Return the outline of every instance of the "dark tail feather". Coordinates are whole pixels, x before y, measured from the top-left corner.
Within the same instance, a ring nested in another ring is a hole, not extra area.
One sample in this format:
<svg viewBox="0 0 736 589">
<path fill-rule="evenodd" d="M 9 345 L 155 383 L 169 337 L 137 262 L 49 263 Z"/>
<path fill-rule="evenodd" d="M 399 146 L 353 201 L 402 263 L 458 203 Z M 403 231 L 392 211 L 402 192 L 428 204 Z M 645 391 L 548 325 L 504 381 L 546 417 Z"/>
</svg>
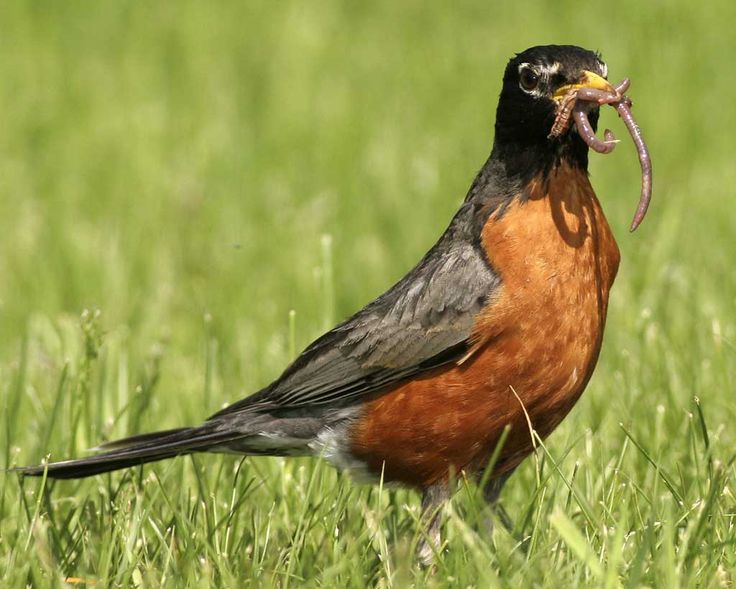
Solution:
<svg viewBox="0 0 736 589">
<path fill-rule="evenodd" d="M 198 427 L 174 429 L 135 436 L 107 443 L 99 447 L 108 451 L 91 457 L 20 468 L 15 470 L 27 476 L 42 476 L 46 471 L 49 478 L 64 479 L 81 478 L 199 451 L 205 451 L 244 435 L 234 431 L 216 431 L 208 424 Z"/>
<path fill-rule="evenodd" d="M 193 431 L 199 428 L 184 427 L 167 430 L 163 430 L 136 435 L 103 443 L 89 450 L 96 452 L 104 451 L 108 452 L 112 450 L 128 449 L 134 447 L 140 447 L 146 444 L 154 443 L 155 444 L 165 443 L 167 441 L 173 441 L 187 439 Z"/>
</svg>

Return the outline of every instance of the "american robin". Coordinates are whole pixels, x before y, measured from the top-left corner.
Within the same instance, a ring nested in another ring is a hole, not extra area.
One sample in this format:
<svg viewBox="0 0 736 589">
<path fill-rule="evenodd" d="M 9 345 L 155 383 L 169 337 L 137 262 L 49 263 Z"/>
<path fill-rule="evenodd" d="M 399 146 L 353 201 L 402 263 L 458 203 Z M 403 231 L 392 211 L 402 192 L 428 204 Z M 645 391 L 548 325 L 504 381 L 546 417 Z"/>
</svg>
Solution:
<svg viewBox="0 0 736 589">
<path fill-rule="evenodd" d="M 445 232 L 416 266 L 393 287 L 307 347 L 274 383 L 212 415 L 201 425 L 145 434 L 105 444 L 100 455 L 20 469 L 22 473 L 62 479 L 83 477 L 194 452 L 223 451 L 272 456 L 317 455 L 339 467 L 415 487 L 423 493 L 422 507 L 430 541 L 420 548 L 422 559 L 430 556 L 439 536 L 438 508 L 448 496 L 452 472 L 474 474 L 484 469 L 506 428 L 510 427 L 484 493 L 495 504 L 504 481 L 533 449 L 530 426 L 543 438 L 552 432 L 568 414 L 588 383 L 600 352 L 610 290 L 619 267 L 619 249 L 587 176 L 588 146 L 575 126 L 549 133 L 570 90 L 587 88 L 603 94 L 616 92 L 606 80 L 608 68 L 596 53 L 574 46 L 538 46 L 516 55 L 507 65 L 497 110 L 493 149 Z M 585 111 L 594 130 L 597 122 L 599 105 L 590 101 Z"/>
</svg>

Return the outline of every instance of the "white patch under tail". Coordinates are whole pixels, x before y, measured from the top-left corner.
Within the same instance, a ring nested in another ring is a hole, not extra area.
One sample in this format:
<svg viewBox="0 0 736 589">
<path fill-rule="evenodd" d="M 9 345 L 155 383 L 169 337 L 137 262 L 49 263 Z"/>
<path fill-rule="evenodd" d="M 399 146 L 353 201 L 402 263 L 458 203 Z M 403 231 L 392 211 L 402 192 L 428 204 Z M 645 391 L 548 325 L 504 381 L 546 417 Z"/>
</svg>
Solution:
<svg viewBox="0 0 736 589">
<path fill-rule="evenodd" d="M 369 482 L 376 480 L 376 475 L 368 470 L 366 463 L 353 455 L 350 449 L 348 430 L 350 421 L 344 421 L 333 426 L 326 426 L 318 432 L 317 436 L 308 445 L 314 455 L 326 459 L 339 470 L 347 471 L 356 480 Z"/>
</svg>

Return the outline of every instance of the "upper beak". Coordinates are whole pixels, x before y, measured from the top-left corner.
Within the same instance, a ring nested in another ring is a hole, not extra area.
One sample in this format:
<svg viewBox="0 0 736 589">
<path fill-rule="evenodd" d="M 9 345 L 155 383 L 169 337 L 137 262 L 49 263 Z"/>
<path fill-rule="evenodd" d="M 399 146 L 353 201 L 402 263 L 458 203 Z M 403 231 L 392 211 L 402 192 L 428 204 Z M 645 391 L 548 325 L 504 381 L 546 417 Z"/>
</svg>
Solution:
<svg viewBox="0 0 736 589">
<path fill-rule="evenodd" d="M 565 85 L 557 89 L 553 95 L 553 100 L 560 100 L 571 90 L 576 90 L 584 88 L 590 88 L 616 94 L 616 91 L 609 82 L 599 75 L 585 69 L 579 83 Z"/>
</svg>

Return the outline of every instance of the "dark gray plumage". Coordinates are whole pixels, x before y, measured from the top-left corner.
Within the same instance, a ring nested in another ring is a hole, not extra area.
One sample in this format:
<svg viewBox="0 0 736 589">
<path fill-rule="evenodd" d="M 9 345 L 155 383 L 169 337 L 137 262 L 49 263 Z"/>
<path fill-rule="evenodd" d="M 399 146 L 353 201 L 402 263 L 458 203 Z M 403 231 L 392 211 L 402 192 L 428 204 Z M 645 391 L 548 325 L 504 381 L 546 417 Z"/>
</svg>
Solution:
<svg viewBox="0 0 736 589">
<path fill-rule="evenodd" d="M 356 406 L 364 399 L 416 375 L 461 358 L 466 351 L 474 319 L 500 284 L 478 244 L 474 226 L 480 226 L 495 207 L 479 206 L 483 191 L 476 182 L 462 207 L 438 242 L 408 274 L 384 294 L 311 344 L 273 384 L 213 415 L 202 426 L 134 436 L 99 447 L 106 452 L 91 457 L 19 469 L 26 475 L 40 475 L 46 470 L 52 478 L 77 478 L 197 451 L 233 451 L 253 454 L 290 455 L 309 453 L 316 437 L 325 429 L 335 429 L 355 416 Z"/>
</svg>

